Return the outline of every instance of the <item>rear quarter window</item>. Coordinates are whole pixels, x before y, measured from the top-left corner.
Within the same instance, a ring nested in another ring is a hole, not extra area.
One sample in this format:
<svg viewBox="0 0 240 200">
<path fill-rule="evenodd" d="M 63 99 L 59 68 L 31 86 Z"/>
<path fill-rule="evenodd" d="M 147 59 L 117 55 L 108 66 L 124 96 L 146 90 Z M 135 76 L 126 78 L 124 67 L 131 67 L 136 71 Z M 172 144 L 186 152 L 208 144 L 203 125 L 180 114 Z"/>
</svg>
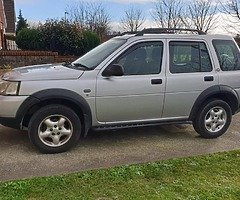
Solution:
<svg viewBox="0 0 240 200">
<path fill-rule="evenodd" d="M 213 40 L 213 45 L 215 49 L 218 59 L 220 67 L 222 70 L 223 71 L 233 71 L 240 70 L 240 53 L 235 43 L 231 40 Z"/>
</svg>

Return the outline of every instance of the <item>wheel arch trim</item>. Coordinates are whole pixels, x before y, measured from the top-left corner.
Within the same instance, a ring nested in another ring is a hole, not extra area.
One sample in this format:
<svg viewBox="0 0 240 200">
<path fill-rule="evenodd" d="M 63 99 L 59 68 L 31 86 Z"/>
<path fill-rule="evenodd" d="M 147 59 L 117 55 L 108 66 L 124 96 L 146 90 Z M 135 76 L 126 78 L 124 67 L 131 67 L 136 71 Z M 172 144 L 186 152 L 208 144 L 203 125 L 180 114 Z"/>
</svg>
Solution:
<svg viewBox="0 0 240 200">
<path fill-rule="evenodd" d="M 189 118 L 190 121 L 193 121 L 199 108 L 203 102 L 210 98 L 214 98 L 218 97 L 223 96 L 229 101 L 231 102 L 231 105 L 228 105 L 231 107 L 233 114 L 235 114 L 239 108 L 240 102 L 239 97 L 236 91 L 232 88 L 228 86 L 224 85 L 215 85 L 211 87 L 210 87 L 202 92 L 198 97 L 193 106 L 191 110 L 191 112 Z"/>
<path fill-rule="evenodd" d="M 63 89 L 47 89 L 35 93 L 25 100 L 19 108 L 17 112 L 16 117 L 20 122 L 22 127 L 23 118 L 24 119 L 26 115 L 30 110 L 34 106 L 39 105 L 42 103 L 41 102 L 53 100 L 63 100 L 71 102 L 78 106 L 81 110 L 84 118 L 84 129 L 85 133 L 84 134 L 86 135 L 92 125 L 92 115 L 90 107 L 86 100 L 81 96 L 75 92 L 69 90 Z"/>
</svg>

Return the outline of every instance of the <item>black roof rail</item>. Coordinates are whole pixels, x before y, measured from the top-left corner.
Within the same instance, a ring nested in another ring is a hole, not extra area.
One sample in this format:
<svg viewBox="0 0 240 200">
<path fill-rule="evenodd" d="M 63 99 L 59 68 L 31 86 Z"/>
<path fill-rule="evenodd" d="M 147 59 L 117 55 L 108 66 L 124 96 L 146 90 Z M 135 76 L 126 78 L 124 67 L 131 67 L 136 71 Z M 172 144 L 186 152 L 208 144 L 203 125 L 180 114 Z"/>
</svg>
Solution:
<svg viewBox="0 0 240 200">
<path fill-rule="evenodd" d="M 135 35 L 139 33 L 139 31 L 127 31 L 129 32 L 124 32 L 118 35 L 121 36 L 133 34 L 135 34 Z"/>
<path fill-rule="evenodd" d="M 195 29 L 191 29 L 177 28 L 149 28 L 147 29 L 143 29 L 143 30 L 136 33 L 136 36 L 143 36 L 145 34 L 173 34 L 177 32 L 192 32 L 192 33 L 194 32 L 200 35 L 206 35 L 206 32 L 199 30 Z"/>
</svg>

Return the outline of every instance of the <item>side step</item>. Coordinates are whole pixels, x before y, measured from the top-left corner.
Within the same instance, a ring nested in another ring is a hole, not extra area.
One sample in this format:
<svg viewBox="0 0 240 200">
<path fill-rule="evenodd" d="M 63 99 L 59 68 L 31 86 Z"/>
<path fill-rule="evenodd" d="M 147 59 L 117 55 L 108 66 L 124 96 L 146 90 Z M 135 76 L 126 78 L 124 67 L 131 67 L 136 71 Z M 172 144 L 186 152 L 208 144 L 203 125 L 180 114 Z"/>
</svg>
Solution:
<svg viewBox="0 0 240 200">
<path fill-rule="evenodd" d="M 92 128 L 92 130 L 96 131 L 113 130 L 128 129 L 132 128 L 145 127 L 157 126 L 171 124 L 192 124 L 192 122 L 190 121 L 173 121 L 169 122 L 165 121 L 164 122 L 148 123 L 125 124 L 108 125 L 98 126 Z"/>
</svg>

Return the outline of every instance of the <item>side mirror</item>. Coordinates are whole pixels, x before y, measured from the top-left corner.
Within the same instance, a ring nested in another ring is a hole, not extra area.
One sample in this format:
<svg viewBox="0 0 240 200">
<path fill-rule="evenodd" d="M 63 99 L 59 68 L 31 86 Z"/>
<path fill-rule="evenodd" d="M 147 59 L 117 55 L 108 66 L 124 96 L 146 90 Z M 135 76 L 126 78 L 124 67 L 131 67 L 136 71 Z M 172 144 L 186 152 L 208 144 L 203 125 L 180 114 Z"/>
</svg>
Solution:
<svg viewBox="0 0 240 200">
<path fill-rule="evenodd" d="M 124 70 L 122 66 L 117 64 L 113 64 L 111 65 L 110 65 L 103 71 L 102 76 L 106 77 L 117 76 L 123 76 L 124 74 Z"/>
</svg>

